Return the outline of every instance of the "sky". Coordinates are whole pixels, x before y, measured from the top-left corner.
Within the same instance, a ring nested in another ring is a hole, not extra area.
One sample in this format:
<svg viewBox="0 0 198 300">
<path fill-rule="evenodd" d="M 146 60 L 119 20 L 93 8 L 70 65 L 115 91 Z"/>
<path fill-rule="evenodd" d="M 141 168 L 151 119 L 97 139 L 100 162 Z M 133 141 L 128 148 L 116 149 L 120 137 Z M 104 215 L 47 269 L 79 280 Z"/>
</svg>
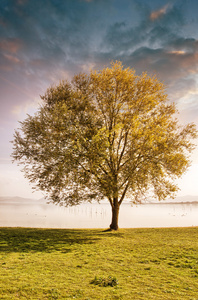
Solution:
<svg viewBox="0 0 198 300">
<path fill-rule="evenodd" d="M 158 78 L 166 84 L 169 99 L 175 102 L 179 113 L 178 119 L 181 125 L 193 122 L 198 126 L 198 0 L 192 0 L 62 0 L 0 0 L 0 7 L 0 146 L 0 196 L 15 196 L 37 198 L 44 196 L 40 191 L 32 193 L 32 188 L 21 172 L 16 163 L 12 163 L 11 155 L 14 130 L 19 127 L 19 121 L 25 120 L 26 114 L 34 114 L 41 102 L 40 95 L 43 95 L 48 87 L 57 83 L 62 79 L 70 80 L 76 74 L 80 72 L 88 72 L 92 69 L 101 69 L 109 65 L 111 61 L 120 60 L 124 66 L 134 68 L 137 74 L 147 71 L 151 75 L 155 74 Z M 179 196 L 190 195 L 198 195 L 198 148 L 191 155 L 192 164 L 187 173 L 178 182 L 180 189 Z"/>
</svg>

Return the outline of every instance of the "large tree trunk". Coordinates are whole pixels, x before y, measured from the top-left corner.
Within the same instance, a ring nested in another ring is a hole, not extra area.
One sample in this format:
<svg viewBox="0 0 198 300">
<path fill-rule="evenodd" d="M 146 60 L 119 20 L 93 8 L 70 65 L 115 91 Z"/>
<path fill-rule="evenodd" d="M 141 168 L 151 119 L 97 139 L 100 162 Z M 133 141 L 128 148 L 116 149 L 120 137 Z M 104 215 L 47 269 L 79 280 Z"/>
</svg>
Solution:
<svg viewBox="0 0 198 300">
<path fill-rule="evenodd" d="M 110 225 L 110 229 L 113 230 L 118 230 L 118 223 L 119 209 L 119 205 L 117 202 L 115 206 L 114 204 L 112 207 L 112 221 Z"/>
</svg>

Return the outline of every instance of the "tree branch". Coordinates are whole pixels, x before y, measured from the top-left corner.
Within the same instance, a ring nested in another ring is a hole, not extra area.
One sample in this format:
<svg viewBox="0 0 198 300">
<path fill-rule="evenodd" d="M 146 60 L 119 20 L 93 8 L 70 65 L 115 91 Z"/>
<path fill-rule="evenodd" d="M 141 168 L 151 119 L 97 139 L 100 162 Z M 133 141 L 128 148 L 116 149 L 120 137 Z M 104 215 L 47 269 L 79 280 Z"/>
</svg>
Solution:
<svg viewBox="0 0 198 300">
<path fill-rule="evenodd" d="M 118 140 L 117 154 L 117 162 L 118 160 L 118 155 L 121 142 L 123 138 L 122 134 L 124 129 L 125 128 L 122 128 L 120 133 L 119 142 Z"/>
<path fill-rule="evenodd" d="M 125 149 L 127 144 L 127 139 L 129 131 L 130 130 L 126 131 L 125 136 L 125 138 L 123 148 L 122 150 L 118 161 L 117 170 L 118 172 L 120 165 L 121 161 L 124 154 Z"/>
<path fill-rule="evenodd" d="M 129 181 L 126 186 L 120 199 L 118 203 L 119 203 L 120 206 L 123 201 L 126 194 L 127 190 L 129 186 Z"/>
</svg>

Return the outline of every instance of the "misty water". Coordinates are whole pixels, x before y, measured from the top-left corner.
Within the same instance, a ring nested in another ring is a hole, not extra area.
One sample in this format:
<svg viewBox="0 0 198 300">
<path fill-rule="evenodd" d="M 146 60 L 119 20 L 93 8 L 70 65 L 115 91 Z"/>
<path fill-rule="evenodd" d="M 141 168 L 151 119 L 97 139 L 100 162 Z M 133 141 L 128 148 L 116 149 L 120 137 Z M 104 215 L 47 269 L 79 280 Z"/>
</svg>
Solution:
<svg viewBox="0 0 198 300">
<path fill-rule="evenodd" d="M 79 206 L 71 207 L 67 208 L 58 206 L 51 204 L 39 204 L 35 203 L 24 204 L 0 203 L 0 227 L 24 227 L 47 228 L 108 228 L 111 220 L 111 209 L 109 203 L 101 204 L 83 204 Z M 198 202 L 196 203 L 170 204 L 166 203 L 152 204 L 144 204 L 136 206 L 132 206 L 128 203 L 123 203 L 120 208 L 119 221 L 119 227 L 124 228 L 153 227 L 175 227 L 198 226 Z"/>
</svg>

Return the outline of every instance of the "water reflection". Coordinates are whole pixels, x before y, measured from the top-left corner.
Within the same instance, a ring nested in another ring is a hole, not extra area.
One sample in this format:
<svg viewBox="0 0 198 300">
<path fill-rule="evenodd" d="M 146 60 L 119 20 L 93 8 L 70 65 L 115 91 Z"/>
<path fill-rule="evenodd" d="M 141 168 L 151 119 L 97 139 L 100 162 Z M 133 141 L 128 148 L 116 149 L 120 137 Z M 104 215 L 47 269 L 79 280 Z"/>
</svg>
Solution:
<svg viewBox="0 0 198 300">
<path fill-rule="evenodd" d="M 24 227 L 47 228 L 108 228 L 111 220 L 111 209 L 109 204 L 85 204 L 78 206 L 68 208 L 56 206 L 52 204 L 10 204 L 0 203 L 0 227 Z M 123 228 L 152 227 L 173 227 L 194 226 L 198 226 L 198 203 L 172 204 L 165 204 L 161 203 L 157 204 L 147 204 L 131 207 L 131 205 L 123 203 L 120 209 L 119 226 Z"/>
</svg>

